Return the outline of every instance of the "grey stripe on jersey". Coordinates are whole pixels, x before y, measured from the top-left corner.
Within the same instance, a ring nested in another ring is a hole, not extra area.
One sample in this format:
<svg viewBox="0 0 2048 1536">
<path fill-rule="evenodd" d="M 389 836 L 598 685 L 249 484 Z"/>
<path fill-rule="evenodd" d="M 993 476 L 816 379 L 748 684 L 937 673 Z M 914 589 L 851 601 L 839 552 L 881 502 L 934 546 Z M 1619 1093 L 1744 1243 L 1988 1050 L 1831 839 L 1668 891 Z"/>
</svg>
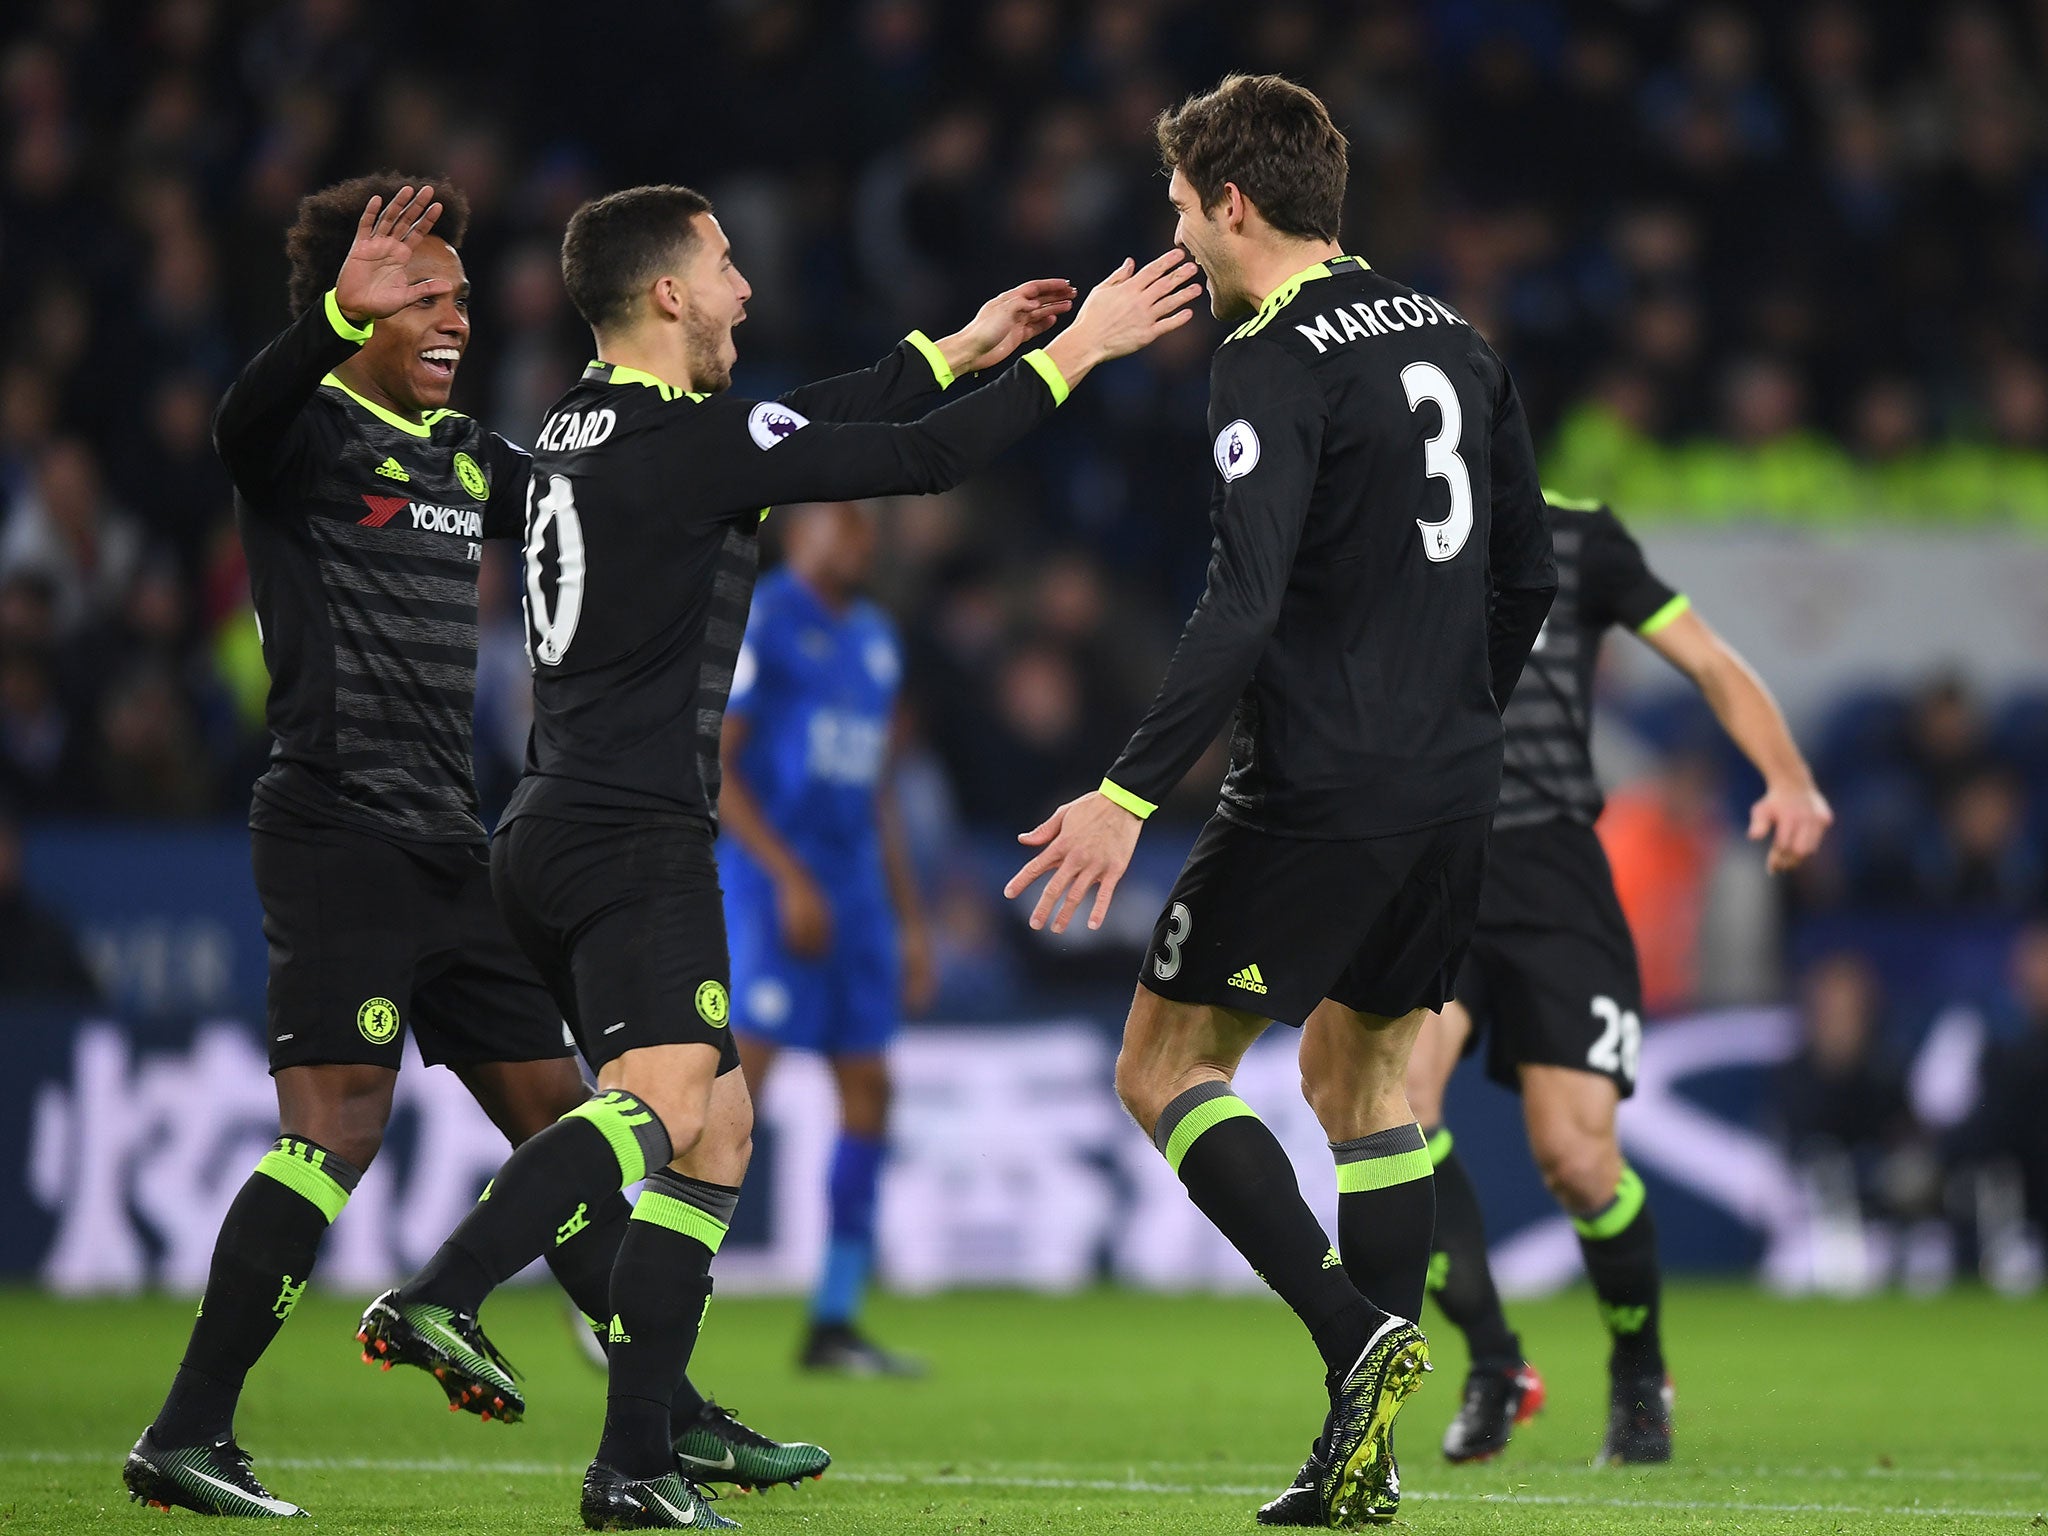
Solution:
<svg viewBox="0 0 2048 1536">
<path fill-rule="evenodd" d="M 399 570 L 387 571 L 368 569 L 358 563 L 323 558 L 317 563 L 323 581 L 329 588 L 446 604 L 459 610 L 473 612 L 476 600 L 474 574 L 467 578 L 434 576 Z"/>
<path fill-rule="evenodd" d="M 1590 728 L 1591 701 L 1581 681 L 1585 627 L 1581 612 L 1584 535 L 1579 529 L 1559 526 L 1553 532 L 1559 587 L 1553 606 L 1502 719 L 1505 733 L 1501 798 L 1492 825 L 1503 830 L 1563 819 L 1592 825 L 1604 802 L 1591 761 Z"/>
<path fill-rule="evenodd" d="M 467 691 L 474 687 L 476 669 L 458 664 L 426 661 L 402 661 L 379 653 L 338 650 L 335 657 L 337 671 L 382 682 L 415 683 L 430 689 Z"/>
</svg>

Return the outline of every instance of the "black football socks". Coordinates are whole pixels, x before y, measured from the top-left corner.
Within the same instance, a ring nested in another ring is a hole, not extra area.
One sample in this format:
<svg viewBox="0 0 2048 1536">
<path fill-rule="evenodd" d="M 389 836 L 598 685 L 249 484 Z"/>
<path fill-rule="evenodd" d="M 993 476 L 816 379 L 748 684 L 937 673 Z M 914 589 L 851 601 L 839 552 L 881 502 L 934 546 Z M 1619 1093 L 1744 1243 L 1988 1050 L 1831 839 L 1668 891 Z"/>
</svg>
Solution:
<svg viewBox="0 0 2048 1536">
<path fill-rule="evenodd" d="M 658 1117 L 631 1095 L 614 1089 L 584 1102 L 515 1149 L 481 1199 L 419 1273 L 400 1289 L 404 1300 L 429 1303 L 474 1314 L 490 1291 L 531 1262 L 574 1238 L 607 1198 L 669 1162 L 671 1145 Z"/>
<path fill-rule="evenodd" d="M 1419 1320 L 1430 1259 L 1436 1200 L 1430 1157 L 1420 1127 L 1414 1122 L 1332 1145 L 1338 1188 L 1338 1241 L 1344 1267 L 1356 1288 L 1381 1310 L 1415 1321 Z"/>
<path fill-rule="evenodd" d="M 357 1185 L 362 1173 L 328 1150 L 299 1138 L 280 1137 L 258 1164 L 231 1204 L 217 1238 L 206 1286 L 186 1353 L 151 1433 L 158 1443 L 170 1449 L 214 1441 L 231 1431 L 234 1411 L 246 1374 L 271 1343 L 303 1293 L 324 1234 Z"/>
<path fill-rule="evenodd" d="M 608 1356 L 610 1351 L 611 1286 L 614 1269 L 634 1209 L 621 1192 L 611 1194 L 589 1215 L 583 1226 L 550 1249 L 545 1258 L 555 1278 L 588 1323 Z M 698 1418 L 707 1402 L 685 1375 L 672 1400 L 672 1421 L 678 1433 Z"/>
<path fill-rule="evenodd" d="M 1512 1371 L 1525 1364 L 1518 1336 L 1510 1328 L 1490 1269 L 1483 1218 L 1475 1187 L 1455 1151 L 1451 1131 L 1441 1127 L 1428 1134 L 1427 1143 L 1435 1167 L 1436 1209 L 1434 1248 L 1430 1259 L 1429 1288 L 1445 1317 L 1465 1335 L 1473 1370 Z"/>
<path fill-rule="evenodd" d="M 635 1480 L 657 1478 L 675 1470 L 671 1417 L 711 1293 L 709 1267 L 728 1230 L 739 1189 L 696 1180 L 664 1168 L 652 1174 L 637 1201 L 612 1274 L 607 1340 L 610 1365 L 606 1420 L 596 1460 Z"/>
<path fill-rule="evenodd" d="M 1595 1291 L 1600 1314 L 1613 1339 L 1612 1370 L 1618 1376 L 1663 1375 L 1664 1367 L 1659 1329 L 1661 1283 L 1654 1224 L 1641 1178 L 1625 1165 L 1613 1199 L 1599 1210 L 1573 1219 L 1584 1260 Z"/>
<path fill-rule="evenodd" d="M 1153 1138 L 1198 1207 L 1306 1324 L 1329 1370 L 1347 1370 L 1384 1315 L 1357 1290 L 1313 1213 L 1302 1199 L 1291 1162 L 1270 1129 L 1223 1082 L 1205 1082 L 1178 1095 L 1159 1116 Z"/>
</svg>

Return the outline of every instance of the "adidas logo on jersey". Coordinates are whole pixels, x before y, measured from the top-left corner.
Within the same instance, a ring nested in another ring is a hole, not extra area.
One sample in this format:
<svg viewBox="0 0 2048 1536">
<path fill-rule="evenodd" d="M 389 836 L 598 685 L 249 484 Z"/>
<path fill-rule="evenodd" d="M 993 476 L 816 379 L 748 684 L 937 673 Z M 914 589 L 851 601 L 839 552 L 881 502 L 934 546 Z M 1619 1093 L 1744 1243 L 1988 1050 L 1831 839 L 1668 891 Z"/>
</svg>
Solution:
<svg viewBox="0 0 2048 1536">
<path fill-rule="evenodd" d="M 388 458 L 374 470 L 378 475 L 402 483 L 409 483 L 409 473 L 393 456 Z"/>
<path fill-rule="evenodd" d="M 1265 995 L 1269 990 L 1257 965 L 1252 963 L 1228 978 L 1227 985 L 1259 995 Z"/>
</svg>

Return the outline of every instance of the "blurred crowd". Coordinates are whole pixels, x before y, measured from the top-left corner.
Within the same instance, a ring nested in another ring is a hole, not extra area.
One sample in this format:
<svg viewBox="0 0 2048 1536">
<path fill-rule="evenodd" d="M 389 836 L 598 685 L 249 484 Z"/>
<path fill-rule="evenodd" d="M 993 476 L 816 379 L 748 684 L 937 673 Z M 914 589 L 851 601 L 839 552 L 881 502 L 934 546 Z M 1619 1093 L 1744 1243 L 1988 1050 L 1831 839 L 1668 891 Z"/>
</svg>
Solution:
<svg viewBox="0 0 2048 1536">
<path fill-rule="evenodd" d="M 1801 1178 L 1814 1224 L 1810 1268 L 1797 1281 L 1853 1293 L 1892 1281 L 1929 1289 L 1948 1281 L 1963 1256 L 1993 1285 L 2016 1292 L 2036 1289 L 2048 1275 L 2048 1124 L 2039 1112 L 2048 1090 L 2048 920 L 2020 927 L 2007 952 L 2003 984 L 1983 1006 L 1956 1005 L 1931 1021 L 1898 1017 L 1894 996 L 1868 958 L 1848 949 L 1820 955 L 1801 978 L 1799 1048 L 1778 1072 L 1774 1097 L 1775 1131 Z"/>
<path fill-rule="evenodd" d="M 285 320 L 282 233 L 304 191 L 380 164 L 449 176 L 469 195 L 476 327 L 456 403 L 519 441 L 588 353 L 557 279 L 558 232 L 582 198 L 634 180 L 683 179 L 711 192 L 757 292 L 741 341 L 740 387 L 760 394 L 876 356 L 907 329 L 957 326 L 988 293 L 1031 275 L 1090 277 L 1162 247 L 1171 230 L 1149 126 L 1157 110 L 1232 68 L 1283 70 L 1323 92 L 1354 144 L 1347 240 L 1355 251 L 1459 306 L 1514 366 L 1558 488 L 1619 497 L 1624 512 L 2048 516 L 2048 140 L 2048 14 L 2017 2 L 1570 5 L 1563 1 L 985 0 L 616 0 L 573 17 L 532 0 L 11 0 L 0 45 L 0 794 L 19 816 L 237 817 L 264 759 L 263 669 L 208 414 L 234 369 Z M 1104 370 L 1037 440 L 960 495 L 886 507 L 885 597 L 906 628 L 928 849 L 966 829 L 1013 831 L 1098 773 L 1142 708 L 1206 562 L 1206 359 L 1221 332 L 1206 316 L 1141 356 Z M 2041 763 L 2009 750 L 2026 731 L 1956 690 L 1873 705 L 1822 743 L 1822 775 L 1845 815 L 1840 850 L 1800 891 L 1808 907 L 1900 903 L 2024 905 L 2043 896 Z M 486 564 L 477 751 L 487 804 L 508 791 L 524 736 L 526 672 L 508 549 Z M 1680 865 L 1724 834 L 1726 787 L 1677 756 L 1670 772 L 1618 808 Z M 1211 762 L 1178 807 L 1199 810 L 1215 777 Z"/>
</svg>

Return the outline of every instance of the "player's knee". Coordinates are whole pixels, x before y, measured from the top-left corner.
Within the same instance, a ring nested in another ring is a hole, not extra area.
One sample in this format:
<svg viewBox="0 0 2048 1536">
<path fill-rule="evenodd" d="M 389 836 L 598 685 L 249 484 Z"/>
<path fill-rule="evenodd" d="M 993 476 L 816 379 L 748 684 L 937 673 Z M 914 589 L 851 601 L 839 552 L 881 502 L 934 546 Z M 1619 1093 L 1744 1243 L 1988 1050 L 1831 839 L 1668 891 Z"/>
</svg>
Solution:
<svg viewBox="0 0 2048 1536">
<path fill-rule="evenodd" d="M 327 1094 L 314 1101 L 294 1103 L 281 1107 L 280 1130 L 284 1135 L 308 1141 L 339 1156 L 359 1170 L 367 1170 L 380 1149 L 391 1109 L 390 1090 Z"/>
<path fill-rule="evenodd" d="M 1542 1138 L 1531 1146 L 1540 1174 L 1554 1197 L 1570 1211 L 1581 1213 L 1601 1208 L 1613 1198 L 1621 1161 L 1619 1149 L 1610 1139 L 1579 1133 L 1556 1133 Z"/>
<path fill-rule="evenodd" d="M 1146 1134 L 1150 1135 L 1160 1113 L 1171 1096 L 1154 1063 L 1141 1056 L 1126 1045 L 1120 1052 L 1115 1066 L 1114 1079 L 1116 1093 L 1128 1112 Z"/>
</svg>

